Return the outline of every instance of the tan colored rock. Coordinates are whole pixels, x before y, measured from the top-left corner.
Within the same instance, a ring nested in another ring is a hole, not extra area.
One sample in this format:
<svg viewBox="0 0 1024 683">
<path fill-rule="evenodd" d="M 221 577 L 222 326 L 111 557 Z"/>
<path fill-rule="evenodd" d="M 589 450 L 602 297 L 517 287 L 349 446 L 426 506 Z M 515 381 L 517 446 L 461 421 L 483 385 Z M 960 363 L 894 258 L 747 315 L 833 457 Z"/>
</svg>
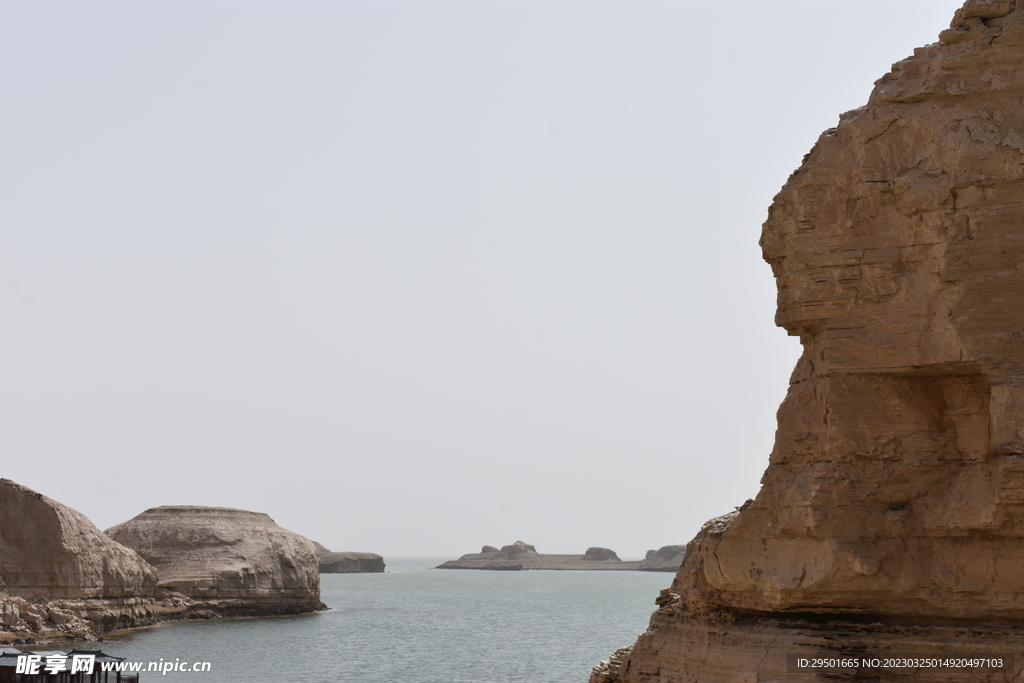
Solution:
<svg viewBox="0 0 1024 683">
<path fill-rule="evenodd" d="M 994 627 L 979 629 L 937 625 L 927 627 L 870 625 L 841 622 L 817 623 L 810 621 L 791 622 L 783 619 L 688 619 L 660 610 L 654 616 L 650 629 L 632 646 L 617 651 L 595 669 L 590 683 L 685 681 L 689 683 L 835 683 L 839 681 L 873 683 L 973 683 L 978 681 L 1013 683 L 1020 680 L 1019 655 L 1007 656 L 1020 641 L 1019 629 Z M 883 668 L 810 673 L 796 669 L 790 658 L 846 659 L 856 657 L 905 660 L 907 655 L 933 662 L 960 654 L 999 659 L 1012 666 L 1007 670 L 982 671 L 968 666 L 959 671 L 917 667 Z"/>
<path fill-rule="evenodd" d="M 887 648 L 897 627 L 900 646 L 921 652 L 1012 649 L 1011 641 L 983 624 L 1024 624 L 1024 283 L 1024 11 L 1011 0 L 970 0 L 938 43 L 921 48 L 878 81 L 867 106 L 842 115 L 837 128 L 826 131 L 775 199 L 760 242 L 779 284 L 777 323 L 801 338 L 804 350 L 779 413 L 776 441 L 759 495 L 737 512 L 709 523 L 689 546 L 685 560 L 646 632 L 633 648 L 596 672 L 592 681 L 663 683 L 780 680 L 779 658 L 797 644 L 833 654 L 843 647 Z M 840 617 L 890 626 L 861 626 L 855 636 L 836 626 L 810 628 L 785 618 L 813 614 L 823 621 Z M 919 673 L 906 681 L 1011 680 L 1002 673 Z M 973 625 L 970 633 L 934 625 Z"/>
<path fill-rule="evenodd" d="M 135 553 L 107 537 L 81 513 L 12 481 L 0 478 L 0 622 L 7 635 L 0 635 L 0 641 L 8 642 L 27 629 L 43 640 L 71 637 L 89 638 L 110 630 L 152 624 L 157 619 L 152 594 L 157 582 L 157 571 Z"/>
<path fill-rule="evenodd" d="M 157 583 L 157 572 L 134 552 L 118 544 L 105 535 L 82 514 L 49 498 L 7 479 L 0 480 L 0 590 L 31 600 L 45 600 L 57 598 L 103 598 L 149 595 Z"/>
<path fill-rule="evenodd" d="M 130 520 L 105 531 L 111 538 L 133 549 L 159 570 L 160 587 L 189 597 L 199 606 L 205 605 L 218 614 L 256 615 L 301 613 L 321 609 L 318 557 L 312 542 L 300 535 L 279 527 L 267 514 L 235 509 L 192 506 L 164 506 L 150 509 Z"/>
</svg>

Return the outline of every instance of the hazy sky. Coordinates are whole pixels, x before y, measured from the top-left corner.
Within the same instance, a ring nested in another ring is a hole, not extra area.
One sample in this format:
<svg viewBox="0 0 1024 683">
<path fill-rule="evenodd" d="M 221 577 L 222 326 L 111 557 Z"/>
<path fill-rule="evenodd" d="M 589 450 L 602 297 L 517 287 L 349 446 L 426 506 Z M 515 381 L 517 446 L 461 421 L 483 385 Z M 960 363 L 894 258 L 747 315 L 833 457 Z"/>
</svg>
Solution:
<svg viewBox="0 0 1024 683">
<path fill-rule="evenodd" d="M 822 131 L 867 100 L 873 81 L 944 29 L 962 0 L 675 1 L 624 0 L 299 2 L 4 0 L 0 13 L 0 473 L 81 511 L 103 529 L 156 505 L 189 504 L 251 508 L 335 550 L 453 556 L 523 539 L 544 552 L 580 552 L 597 544 L 636 558 L 652 547 L 689 541 L 703 523 L 754 496 L 772 446 L 775 416 L 800 346 L 773 325 L 775 284 L 756 242 L 771 199 Z"/>
</svg>

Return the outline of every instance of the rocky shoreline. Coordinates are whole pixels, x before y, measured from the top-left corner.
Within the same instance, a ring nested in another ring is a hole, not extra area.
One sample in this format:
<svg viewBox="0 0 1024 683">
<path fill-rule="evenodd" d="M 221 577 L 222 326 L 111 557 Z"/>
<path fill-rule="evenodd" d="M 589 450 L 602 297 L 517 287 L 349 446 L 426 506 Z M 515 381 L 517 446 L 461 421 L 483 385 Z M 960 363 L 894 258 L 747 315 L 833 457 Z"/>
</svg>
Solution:
<svg viewBox="0 0 1024 683">
<path fill-rule="evenodd" d="M 308 613 L 326 608 L 320 600 L 321 557 L 316 546 L 305 537 L 280 527 L 266 514 L 235 509 L 194 506 L 155 507 L 102 533 L 85 515 L 13 481 L 0 478 L 0 645 L 31 645 L 93 641 L 112 632 L 173 621 Z M 383 571 L 383 558 L 371 553 L 329 553 L 356 565 L 358 571 Z"/>
</svg>

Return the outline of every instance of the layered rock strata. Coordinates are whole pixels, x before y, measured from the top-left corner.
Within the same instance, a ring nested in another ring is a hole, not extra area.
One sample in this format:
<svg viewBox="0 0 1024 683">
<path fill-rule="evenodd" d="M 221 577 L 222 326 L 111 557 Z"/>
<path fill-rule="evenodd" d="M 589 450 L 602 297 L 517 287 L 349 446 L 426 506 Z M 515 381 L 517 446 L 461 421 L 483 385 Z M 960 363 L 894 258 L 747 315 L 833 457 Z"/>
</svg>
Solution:
<svg viewBox="0 0 1024 683">
<path fill-rule="evenodd" d="M 319 557 L 319 573 L 379 573 L 384 572 L 386 567 L 383 557 L 375 553 L 353 552 L 333 552 L 316 542 L 312 542 Z"/>
<path fill-rule="evenodd" d="M 110 630 L 154 623 L 158 617 L 158 606 L 152 595 L 158 580 L 156 570 L 135 553 L 108 538 L 81 513 L 8 479 L 0 479 L 0 642 L 89 638 Z"/>
<path fill-rule="evenodd" d="M 300 535 L 280 527 L 266 514 L 235 509 L 192 506 L 165 506 L 151 509 L 106 531 L 111 538 L 135 551 L 159 571 L 161 589 L 183 595 L 219 615 L 261 615 L 302 613 L 321 609 L 319 570 L 319 559 L 312 542 Z"/>
<path fill-rule="evenodd" d="M 1024 11 L 1012 0 L 970 0 L 936 43 L 919 49 L 877 82 L 867 106 L 844 114 L 836 128 L 826 131 L 775 199 L 760 242 L 778 283 L 778 322 L 805 347 L 778 415 L 776 442 L 758 496 L 736 512 L 708 524 L 688 547 L 682 567 L 637 644 L 596 669 L 592 681 L 663 683 L 786 680 L 785 655 L 797 650 L 828 655 L 865 651 L 944 654 L 1012 652 L 1024 631 L 1024 321 Z M 1015 680 L 1015 672 L 904 671 L 901 681 Z M 895 680 L 895 674 L 861 672 L 845 680 Z M 801 674 L 802 681 L 836 680 L 825 674 Z"/>
<path fill-rule="evenodd" d="M 460 569 L 515 570 L 537 569 L 558 570 L 635 570 L 640 568 L 640 561 L 622 561 L 615 552 L 607 548 L 591 547 L 582 555 L 564 554 L 542 554 L 537 552 L 534 546 L 520 541 L 513 544 L 504 546 L 500 549 L 485 545 L 479 553 L 466 554 L 457 559 L 440 564 L 437 568 Z"/>
</svg>

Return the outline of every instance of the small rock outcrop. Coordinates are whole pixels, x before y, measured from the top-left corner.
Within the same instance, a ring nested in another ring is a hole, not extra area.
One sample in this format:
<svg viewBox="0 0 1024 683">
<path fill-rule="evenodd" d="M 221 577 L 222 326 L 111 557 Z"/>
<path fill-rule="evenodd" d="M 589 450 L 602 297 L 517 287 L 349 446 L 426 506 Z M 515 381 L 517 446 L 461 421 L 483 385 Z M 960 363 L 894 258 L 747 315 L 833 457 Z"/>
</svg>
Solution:
<svg viewBox="0 0 1024 683">
<path fill-rule="evenodd" d="M 684 558 L 686 547 L 685 545 L 668 545 L 655 550 L 649 550 L 646 554 L 645 559 L 641 561 L 639 569 L 645 571 L 677 572 Z"/>
<path fill-rule="evenodd" d="M 81 513 L 8 479 L 0 479 L 0 632 L 0 641 L 12 642 L 24 638 L 43 640 L 86 638 L 110 630 L 154 623 L 157 617 L 153 594 L 157 581 L 157 571 L 137 554 L 107 537 Z"/>
<path fill-rule="evenodd" d="M 542 554 L 538 553 L 533 545 L 518 541 L 513 544 L 504 546 L 500 549 L 487 545 L 483 546 L 481 553 L 463 555 L 459 559 L 446 562 L 436 567 L 453 569 L 522 570 L 533 569 L 562 570 L 637 570 L 641 564 L 637 561 L 621 561 L 615 552 L 607 548 L 591 547 L 582 555 Z"/>
<path fill-rule="evenodd" d="M 757 497 L 729 515 L 710 521 L 690 544 L 673 585 L 662 594 L 648 631 L 594 671 L 593 683 L 732 683 L 739 681 L 911 680 L 932 682 L 1021 680 L 1019 661 L 1014 672 L 986 670 L 793 671 L 787 657 L 795 653 L 825 659 L 847 655 L 994 656 L 1015 651 L 1024 622 L 1024 291 L 1024 5 L 1013 0 L 968 0 L 938 42 L 916 50 L 877 82 L 867 106 L 841 115 L 838 126 L 825 132 L 774 200 L 760 242 L 778 283 L 777 321 L 805 347 L 779 413 L 775 445 Z"/>
<path fill-rule="evenodd" d="M 383 557 L 375 553 L 353 552 L 333 552 L 317 542 L 313 542 L 319 559 L 319 573 L 379 573 L 384 572 L 386 567 Z"/>
<path fill-rule="evenodd" d="M 621 560 L 613 550 L 601 547 L 590 547 L 585 551 L 583 560 L 588 561 L 603 561 L 608 560 L 621 562 Z"/>
<path fill-rule="evenodd" d="M 221 615 L 261 615 L 302 613 L 321 609 L 318 555 L 311 541 L 300 535 L 279 527 L 267 514 L 235 509 L 194 506 L 164 506 L 150 509 L 130 520 L 105 531 L 112 539 L 134 550 L 159 571 L 161 589 L 181 594 Z"/>
</svg>

